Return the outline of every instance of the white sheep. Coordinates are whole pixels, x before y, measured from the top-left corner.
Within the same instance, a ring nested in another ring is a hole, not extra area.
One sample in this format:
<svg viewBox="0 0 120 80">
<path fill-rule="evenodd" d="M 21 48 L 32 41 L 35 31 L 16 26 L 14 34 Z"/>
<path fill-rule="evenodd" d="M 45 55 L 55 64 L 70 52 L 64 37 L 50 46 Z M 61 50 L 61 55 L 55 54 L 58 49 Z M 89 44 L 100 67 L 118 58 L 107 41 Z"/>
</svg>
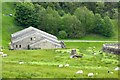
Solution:
<svg viewBox="0 0 120 80">
<path fill-rule="evenodd" d="M 65 64 L 65 67 L 69 67 L 69 64 Z"/>
<path fill-rule="evenodd" d="M 113 74 L 113 72 L 109 72 L 112 74 Z"/>
<path fill-rule="evenodd" d="M 19 62 L 19 64 L 24 64 L 24 62 Z"/>
<path fill-rule="evenodd" d="M 88 73 L 88 77 L 91 77 L 95 75 L 92 73 Z"/>
<path fill-rule="evenodd" d="M 96 53 L 93 54 L 96 55 Z"/>
<path fill-rule="evenodd" d="M 63 64 L 60 64 L 59 66 L 60 68 L 63 67 Z"/>
<path fill-rule="evenodd" d="M 2 57 L 7 57 L 7 54 L 2 54 Z"/>
<path fill-rule="evenodd" d="M 60 52 L 60 50 L 55 50 L 55 52 Z"/>
<path fill-rule="evenodd" d="M 117 67 L 114 69 L 115 71 L 120 70 L 119 67 Z"/>
<path fill-rule="evenodd" d="M 84 71 L 80 70 L 75 73 L 77 74 L 82 74 L 83 72 Z"/>
<path fill-rule="evenodd" d="M 0 52 L 0 55 L 3 55 L 3 52 Z"/>
<path fill-rule="evenodd" d="M 12 14 L 9 14 L 9 16 L 12 16 Z"/>
<path fill-rule="evenodd" d="M 70 58 L 73 58 L 73 55 L 71 55 Z"/>
</svg>

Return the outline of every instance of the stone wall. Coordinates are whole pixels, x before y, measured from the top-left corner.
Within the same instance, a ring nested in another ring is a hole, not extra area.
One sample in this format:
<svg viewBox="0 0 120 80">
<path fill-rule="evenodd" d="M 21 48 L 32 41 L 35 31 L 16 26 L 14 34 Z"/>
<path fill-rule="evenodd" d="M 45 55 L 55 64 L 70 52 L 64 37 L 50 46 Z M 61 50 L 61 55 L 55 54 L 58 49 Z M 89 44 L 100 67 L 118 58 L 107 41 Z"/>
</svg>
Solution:
<svg viewBox="0 0 120 80">
<path fill-rule="evenodd" d="M 119 54 L 120 54 L 120 43 L 115 43 L 113 44 L 103 44 L 103 51 L 108 53 Z"/>
</svg>

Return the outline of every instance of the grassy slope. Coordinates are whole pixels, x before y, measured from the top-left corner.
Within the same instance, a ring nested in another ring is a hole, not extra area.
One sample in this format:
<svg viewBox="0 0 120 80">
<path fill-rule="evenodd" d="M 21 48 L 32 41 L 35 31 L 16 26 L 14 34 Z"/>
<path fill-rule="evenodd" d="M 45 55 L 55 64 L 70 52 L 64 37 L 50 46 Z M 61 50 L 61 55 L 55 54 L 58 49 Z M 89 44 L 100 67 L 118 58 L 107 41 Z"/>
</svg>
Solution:
<svg viewBox="0 0 120 80">
<path fill-rule="evenodd" d="M 1 0 L 0 1 L 0 47 L 2 44 L 2 16 L 1 18 L 2 14 L 2 7 L 1 9 L 2 4 Z"/>
<path fill-rule="evenodd" d="M 72 43 L 66 43 L 67 47 L 70 48 L 78 48 L 79 52 L 79 54 L 83 54 L 83 58 L 75 59 L 70 59 L 70 54 L 66 51 L 62 49 L 59 49 L 62 51 L 58 52 L 54 51 L 56 50 L 25 50 L 9 51 L 5 51 L 3 52 L 8 54 L 8 57 L 3 58 L 3 77 L 6 78 L 88 78 L 87 74 L 91 72 L 95 73 L 94 74 L 98 73 L 98 75 L 94 75 L 93 79 L 94 78 L 118 78 L 118 71 L 115 71 L 114 68 L 116 68 L 118 63 L 118 58 L 116 55 L 110 54 L 109 55 L 104 53 L 102 54 L 100 54 L 99 49 L 100 51 L 103 43 L 78 43 L 74 42 Z M 59 64 L 67 64 L 67 62 L 70 66 L 69 67 L 65 67 L 61 68 L 58 67 Z M 83 70 L 83 74 L 77 74 L 75 73 L 79 70 Z M 95 51 L 96 55 L 93 54 L 93 51 L 91 51 L 93 48 L 95 44 L 94 53 Z M 26 63 L 24 64 L 19 64 L 19 61 L 22 61 Z M 113 75 L 112 73 L 108 73 L 108 71 L 113 72 Z"/>
<path fill-rule="evenodd" d="M 3 37 L 2 42 L 4 48 L 8 48 L 8 45 L 10 41 L 10 35 L 13 33 L 22 29 L 21 27 L 15 25 L 14 16 L 14 11 L 15 13 L 14 8 L 14 3 L 2 3 L 2 39 Z M 12 18 L 10 15 L 9 17 L 9 14 L 13 14 Z"/>
</svg>

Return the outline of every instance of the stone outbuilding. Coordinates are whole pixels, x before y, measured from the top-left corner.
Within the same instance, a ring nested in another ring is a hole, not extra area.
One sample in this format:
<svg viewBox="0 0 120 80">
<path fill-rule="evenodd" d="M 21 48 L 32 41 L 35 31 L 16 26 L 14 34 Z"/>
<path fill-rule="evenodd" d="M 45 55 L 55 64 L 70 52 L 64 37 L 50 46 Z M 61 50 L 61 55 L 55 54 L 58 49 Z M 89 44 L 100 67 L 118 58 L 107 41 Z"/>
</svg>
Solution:
<svg viewBox="0 0 120 80">
<path fill-rule="evenodd" d="M 14 50 L 18 50 L 27 49 L 25 50 L 30 49 L 52 49 L 59 48 L 63 48 L 63 46 L 65 46 L 62 42 L 62 45 L 60 41 L 59 42 L 56 36 L 50 34 L 40 30 L 33 27 L 29 27 L 25 29 L 17 32 L 13 34 L 11 34 L 11 38 L 10 49 Z"/>
</svg>

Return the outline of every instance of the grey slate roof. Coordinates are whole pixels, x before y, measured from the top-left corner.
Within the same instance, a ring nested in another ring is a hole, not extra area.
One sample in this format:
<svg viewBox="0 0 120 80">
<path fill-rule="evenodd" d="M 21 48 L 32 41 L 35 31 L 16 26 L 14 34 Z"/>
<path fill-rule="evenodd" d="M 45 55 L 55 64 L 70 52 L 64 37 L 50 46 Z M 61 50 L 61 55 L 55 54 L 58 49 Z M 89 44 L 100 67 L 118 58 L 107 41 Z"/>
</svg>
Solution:
<svg viewBox="0 0 120 80">
<path fill-rule="evenodd" d="M 35 28 L 31 27 L 27 28 L 23 30 L 17 32 L 11 35 L 12 39 L 12 43 L 16 43 L 25 39 L 35 34 L 42 37 L 46 40 L 47 38 L 47 42 L 48 41 L 54 44 L 59 45 L 60 45 L 60 41 L 57 40 L 57 37 L 45 32 Z"/>
<path fill-rule="evenodd" d="M 57 37 L 45 32 L 40 30 L 33 27 L 29 27 L 25 29 L 17 32 L 13 34 L 11 34 L 11 36 L 13 40 L 23 38 L 23 37 L 28 35 L 29 33 L 29 35 L 35 33 L 33 32 L 38 32 L 43 35 L 45 35 L 52 38 L 57 39 Z"/>
<path fill-rule="evenodd" d="M 13 40 L 12 43 L 16 43 L 23 40 L 24 39 L 29 37 L 30 36 L 35 34 L 40 35 L 43 37 L 56 43 L 60 43 L 61 42 L 56 39 L 49 37 L 45 35 L 40 34 L 39 32 L 36 32 L 30 35 L 28 35 L 19 39 Z"/>
<path fill-rule="evenodd" d="M 30 45 L 31 46 L 33 46 L 40 43 L 47 41 L 51 43 L 61 47 L 61 45 L 52 41 L 51 41 L 47 39 L 43 39 L 43 40 L 37 42 Z"/>
</svg>

